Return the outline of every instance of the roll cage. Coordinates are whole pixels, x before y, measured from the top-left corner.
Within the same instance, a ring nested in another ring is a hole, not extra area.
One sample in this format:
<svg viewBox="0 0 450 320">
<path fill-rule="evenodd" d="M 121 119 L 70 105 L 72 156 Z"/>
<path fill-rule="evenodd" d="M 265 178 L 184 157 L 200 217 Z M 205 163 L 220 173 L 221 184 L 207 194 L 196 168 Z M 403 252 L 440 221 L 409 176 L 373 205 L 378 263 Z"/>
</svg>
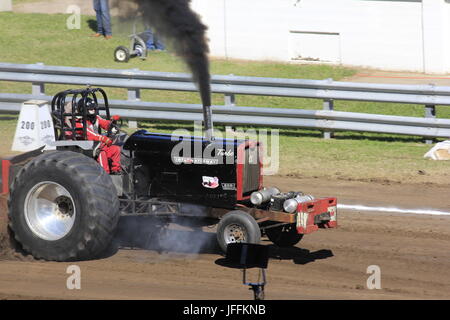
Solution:
<svg viewBox="0 0 450 320">
<path fill-rule="evenodd" d="M 88 88 L 86 89 L 67 90 L 59 93 L 52 98 L 51 109 L 51 115 L 54 123 L 55 137 L 57 141 L 72 140 L 87 140 L 87 112 L 85 108 L 80 113 L 77 107 L 79 102 L 82 101 L 84 105 L 89 97 L 99 106 L 96 111 L 96 115 L 98 115 L 100 111 L 105 111 L 107 120 L 110 120 L 110 113 L 108 99 L 105 91 L 100 88 Z M 103 98 L 103 106 L 100 106 L 97 96 L 99 93 Z M 82 128 L 76 128 L 76 124 L 80 119 L 83 126 Z M 101 135 L 101 128 L 99 128 L 99 132 Z"/>
</svg>

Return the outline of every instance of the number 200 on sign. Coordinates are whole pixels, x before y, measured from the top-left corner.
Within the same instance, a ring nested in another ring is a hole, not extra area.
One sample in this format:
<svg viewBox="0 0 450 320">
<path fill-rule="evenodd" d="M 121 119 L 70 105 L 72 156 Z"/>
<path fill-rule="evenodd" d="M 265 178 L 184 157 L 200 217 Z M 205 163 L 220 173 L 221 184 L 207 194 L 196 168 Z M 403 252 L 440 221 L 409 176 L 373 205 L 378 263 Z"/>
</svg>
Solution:
<svg viewBox="0 0 450 320">
<path fill-rule="evenodd" d="M 35 126 L 35 123 L 33 122 L 26 121 L 28 122 L 22 121 L 21 124 L 21 129 L 32 130 L 34 130 Z"/>
</svg>

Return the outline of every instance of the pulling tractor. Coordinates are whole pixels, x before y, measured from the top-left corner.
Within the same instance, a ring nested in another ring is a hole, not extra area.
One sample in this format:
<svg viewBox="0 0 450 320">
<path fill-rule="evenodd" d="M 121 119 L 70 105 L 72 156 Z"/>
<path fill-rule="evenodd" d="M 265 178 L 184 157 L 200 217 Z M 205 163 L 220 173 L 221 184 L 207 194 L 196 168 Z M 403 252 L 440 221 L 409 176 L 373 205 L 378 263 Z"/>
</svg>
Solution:
<svg viewBox="0 0 450 320">
<path fill-rule="evenodd" d="M 322 228 L 333 228 L 337 226 L 336 198 L 332 197 L 318 199 L 298 191 L 282 192 L 274 187 L 263 187 L 262 163 L 260 155 L 260 143 L 251 140 L 209 139 L 203 137 L 179 136 L 139 130 L 129 136 L 117 130 L 119 125 L 112 120 L 110 130 L 101 133 L 109 136 L 121 149 L 122 174 L 108 174 L 96 160 L 100 143 L 88 140 L 86 131 L 87 113 L 75 107 L 90 98 L 98 104 L 97 113 L 110 120 L 110 113 L 106 92 L 99 88 L 62 91 L 53 98 L 51 110 L 56 139 L 52 144 L 56 150 L 39 149 L 1 160 L 1 174 L 0 191 L 8 197 L 9 226 L 16 240 L 35 258 L 58 261 L 84 260 L 97 258 L 108 248 L 113 239 L 120 217 L 135 216 L 147 217 L 163 226 L 172 223 L 182 224 L 188 221 L 199 226 L 217 225 L 217 240 L 221 249 L 225 252 L 228 244 L 237 242 L 258 243 L 264 234 L 276 245 L 283 247 L 296 245 L 304 235 Z M 76 120 L 84 124 L 82 128 L 76 126 Z M 210 113 L 204 112 L 205 117 L 210 117 Z M 204 120 L 211 123 L 211 119 Z"/>
</svg>

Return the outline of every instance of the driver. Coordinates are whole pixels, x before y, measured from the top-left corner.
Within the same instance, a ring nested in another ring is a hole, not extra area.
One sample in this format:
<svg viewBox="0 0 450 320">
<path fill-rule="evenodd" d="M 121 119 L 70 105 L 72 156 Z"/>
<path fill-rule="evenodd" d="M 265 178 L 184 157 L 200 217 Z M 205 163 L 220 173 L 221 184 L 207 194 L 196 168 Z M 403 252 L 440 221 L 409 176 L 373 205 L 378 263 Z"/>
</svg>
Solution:
<svg viewBox="0 0 450 320">
<path fill-rule="evenodd" d="M 83 114 L 83 108 L 86 108 L 87 117 L 86 121 L 87 127 L 86 129 L 87 133 L 87 139 L 91 141 L 97 141 L 101 143 L 99 147 L 99 153 L 97 160 L 108 174 L 121 174 L 120 158 L 121 150 L 119 146 L 113 144 L 113 142 L 111 138 L 107 136 L 99 134 L 99 127 L 107 131 L 112 130 L 110 129 L 116 130 L 113 126 L 115 121 L 121 120 L 119 116 L 115 115 L 111 117 L 111 121 L 104 119 L 98 115 L 98 105 L 92 98 L 86 98 L 85 104 L 82 98 L 78 103 L 78 113 Z M 83 125 L 81 121 L 77 121 L 76 127 L 82 129 Z"/>
</svg>

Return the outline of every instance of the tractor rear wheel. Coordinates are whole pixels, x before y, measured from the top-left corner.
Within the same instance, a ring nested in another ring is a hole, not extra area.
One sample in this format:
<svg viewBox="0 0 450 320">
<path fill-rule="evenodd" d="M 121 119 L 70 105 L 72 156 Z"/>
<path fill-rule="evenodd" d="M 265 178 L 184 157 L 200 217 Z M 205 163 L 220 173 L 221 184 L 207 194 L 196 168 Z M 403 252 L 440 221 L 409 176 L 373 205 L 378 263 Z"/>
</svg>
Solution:
<svg viewBox="0 0 450 320">
<path fill-rule="evenodd" d="M 68 151 L 57 151 L 42 154 L 25 165 L 17 175 L 12 185 L 9 203 L 9 225 L 15 238 L 22 246 L 24 250 L 39 259 L 59 261 L 68 261 L 94 259 L 104 252 L 110 244 L 114 235 L 119 217 L 119 202 L 111 177 L 100 167 L 96 161 L 82 154 Z"/>
<path fill-rule="evenodd" d="M 227 251 L 227 245 L 231 243 L 248 243 L 259 244 L 261 237 L 261 232 L 259 226 L 253 217 L 244 211 L 237 210 L 226 213 L 219 222 L 217 228 L 217 237 L 220 248 L 225 252 Z"/>
</svg>

